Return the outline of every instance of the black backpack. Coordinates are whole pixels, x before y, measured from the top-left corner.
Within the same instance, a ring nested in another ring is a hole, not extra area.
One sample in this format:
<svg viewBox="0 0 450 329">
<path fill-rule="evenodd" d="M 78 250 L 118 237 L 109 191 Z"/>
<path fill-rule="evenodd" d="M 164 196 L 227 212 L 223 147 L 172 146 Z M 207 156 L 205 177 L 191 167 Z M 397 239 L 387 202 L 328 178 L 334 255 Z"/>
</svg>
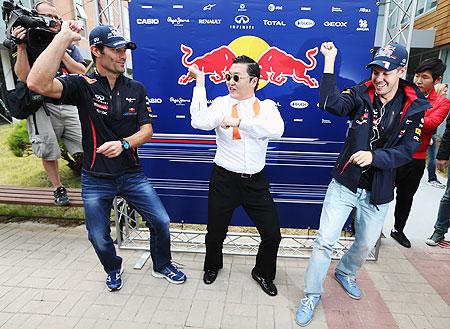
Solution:
<svg viewBox="0 0 450 329">
<path fill-rule="evenodd" d="M 26 119 L 29 115 L 33 114 L 43 105 L 44 101 L 44 97 L 29 90 L 26 84 L 20 81 L 16 83 L 15 89 L 8 93 L 9 113 L 10 111 L 11 116 L 17 119 Z"/>
</svg>

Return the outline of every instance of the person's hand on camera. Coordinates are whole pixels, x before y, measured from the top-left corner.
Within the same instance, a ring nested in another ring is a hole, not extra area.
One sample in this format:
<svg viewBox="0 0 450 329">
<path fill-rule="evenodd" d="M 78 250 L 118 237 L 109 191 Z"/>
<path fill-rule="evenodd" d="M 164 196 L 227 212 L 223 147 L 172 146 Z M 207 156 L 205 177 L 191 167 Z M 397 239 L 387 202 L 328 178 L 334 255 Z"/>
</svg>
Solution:
<svg viewBox="0 0 450 329">
<path fill-rule="evenodd" d="M 19 40 L 25 40 L 27 30 L 25 28 L 21 26 L 14 27 L 11 33 L 12 37 L 13 37 Z M 18 48 L 26 48 L 26 43 L 24 42 L 19 42 L 21 43 L 16 42 Z"/>
</svg>

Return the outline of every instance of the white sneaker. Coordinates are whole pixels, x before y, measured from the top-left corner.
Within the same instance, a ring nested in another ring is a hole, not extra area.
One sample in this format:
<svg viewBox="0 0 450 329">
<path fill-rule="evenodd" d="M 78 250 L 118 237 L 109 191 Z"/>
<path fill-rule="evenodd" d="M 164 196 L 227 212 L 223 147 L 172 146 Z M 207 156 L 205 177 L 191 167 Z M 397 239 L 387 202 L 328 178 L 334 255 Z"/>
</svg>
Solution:
<svg viewBox="0 0 450 329">
<path fill-rule="evenodd" d="M 433 181 L 428 181 L 428 184 L 432 186 L 437 188 L 444 189 L 446 188 L 446 185 L 441 183 L 440 181 L 436 180 L 431 180 Z"/>
</svg>

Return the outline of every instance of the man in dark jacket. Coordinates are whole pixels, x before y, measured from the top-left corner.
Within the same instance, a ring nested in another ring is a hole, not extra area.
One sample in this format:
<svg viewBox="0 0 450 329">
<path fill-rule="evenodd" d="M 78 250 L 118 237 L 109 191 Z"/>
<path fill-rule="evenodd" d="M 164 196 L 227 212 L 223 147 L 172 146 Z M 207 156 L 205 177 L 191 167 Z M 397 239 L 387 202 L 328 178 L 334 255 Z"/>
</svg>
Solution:
<svg viewBox="0 0 450 329">
<path fill-rule="evenodd" d="M 301 326 L 306 326 L 311 320 L 323 290 L 323 283 L 330 265 L 333 247 L 339 238 L 343 227 L 352 210 L 356 208 L 355 228 L 356 236 L 353 245 L 336 266 L 335 277 L 350 297 L 358 300 L 362 293 L 356 284 L 355 275 L 373 248 L 380 235 L 389 204 L 393 199 L 393 194 L 396 168 L 410 161 L 413 154 L 420 144 L 420 136 L 424 112 L 430 105 L 417 88 L 400 78 L 405 72 L 408 53 L 402 45 L 395 43 L 387 45 L 379 49 L 372 62 L 367 65 L 372 69 L 371 80 L 338 93 L 333 68 L 338 51 L 332 42 L 324 42 L 320 48 L 325 60 L 324 73 L 320 86 L 320 107 L 331 113 L 341 116 L 349 116 L 351 123 L 347 137 L 332 173 L 333 179 L 328 188 L 323 204 L 319 230 L 305 276 L 305 296 L 301 301 L 296 316 L 296 322 Z"/>
</svg>

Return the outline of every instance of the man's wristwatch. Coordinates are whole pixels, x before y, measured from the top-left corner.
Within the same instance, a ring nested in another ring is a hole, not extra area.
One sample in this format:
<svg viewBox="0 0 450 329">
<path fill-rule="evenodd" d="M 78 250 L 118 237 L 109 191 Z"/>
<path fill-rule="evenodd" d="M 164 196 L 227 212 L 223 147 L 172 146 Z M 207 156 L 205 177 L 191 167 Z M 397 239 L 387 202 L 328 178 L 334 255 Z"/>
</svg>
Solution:
<svg viewBox="0 0 450 329">
<path fill-rule="evenodd" d="M 128 141 L 126 139 L 122 139 L 120 140 L 121 142 L 123 151 L 124 150 L 128 150 L 130 149 L 130 145 Z"/>
</svg>

